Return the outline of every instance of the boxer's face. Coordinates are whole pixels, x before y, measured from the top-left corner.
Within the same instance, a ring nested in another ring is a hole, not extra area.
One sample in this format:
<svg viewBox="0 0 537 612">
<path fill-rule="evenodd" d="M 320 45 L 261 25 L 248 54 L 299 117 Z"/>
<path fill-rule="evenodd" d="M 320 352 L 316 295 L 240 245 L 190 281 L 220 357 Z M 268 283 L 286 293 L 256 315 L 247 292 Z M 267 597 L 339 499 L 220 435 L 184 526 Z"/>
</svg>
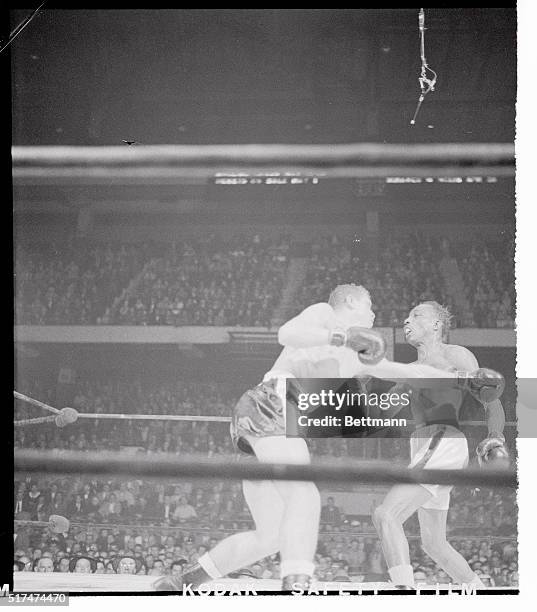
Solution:
<svg viewBox="0 0 537 612">
<path fill-rule="evenodd" d="M 404 323 L 403 330 L 405 336 L 405 340 L 411 345 L 416 346 L 430 339 L 434 338 L 440 323 L 437 317 L 436 312 L 433 306 L 426 304 L 420 304 L 411 310 L 407 318 Z"/>
</svg>

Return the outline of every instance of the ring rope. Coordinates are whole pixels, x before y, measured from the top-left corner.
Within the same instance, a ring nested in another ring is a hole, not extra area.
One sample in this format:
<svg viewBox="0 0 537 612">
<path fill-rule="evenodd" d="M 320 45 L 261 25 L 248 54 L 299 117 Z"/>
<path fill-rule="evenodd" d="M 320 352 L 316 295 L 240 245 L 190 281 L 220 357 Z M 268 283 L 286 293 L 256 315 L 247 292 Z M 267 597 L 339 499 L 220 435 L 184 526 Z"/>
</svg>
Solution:
<svg viewBox="0 0 537 612">
<path fill-rule="evenodd" d="M 114 452 L 40 451 L 25 449 L 15 451 L 15 472 L 74 474 L 113 474 L 164 479 L 189 478 L 254 480 L 275 480 L 370 483 L 377 484 L 431 484 L 502 487 L 515 488 L 517 484 L 517 474 L 509 468 L 498 469 L 493 467 L 457 469 L 419 469 L 404 467 L 381 461 L 344 463 L 325 462 L 306 465 L 228 461 L 216 461 L 198 457 L 184 458 L 156 456 L 140 457 Z"/>
<path fill-rule="evenodd" d="M 231 422 L 231 418 L 222 416 L 196 415 L 179 415 L 157 414 L 153 415 L 135 414 L 94 413 L 85 413 L 79 412 L 77 418 L 96 419 L 138 420 L 175 421 L 191 421 L 214 422 L 218 422 L 227 423 Z"/>
<path fill-rule="evenodd" d="M 14 396 L 15 398 L 41 408 L 47 411 L 51 412 L 55 414 L 60 414 L 61 411 L 45 403 L 35 399 L 14 390 Z"/>
<path fill-rule="evenodd" d="M 39 417 L 14 421 L 14 426 L 21 426 L 41 424 L 55 421 L 57 417 L 53 415 L 43 417 Z"/>
<path fill-rule="evenodd" d="M 224 416 L 202 415 L 153 414 L 134 414 L 112 413 L 89 413 L 79 412 L 72 408 L 69 409 L 77 419 L 116 420 L 146 420 L 163 421 L 212 422 L 231 423 L 231 417 Z M 30 397 L 18 392 L 14 391 L 14 396 L 18 399 L 44 408 L 57 414 L 61 415 L 62 411 Z M 29 419 L 25 420 L 15 421 L 15 425 L 37 424 L 39 422 L 45 422 L 54 421 L 56 418 L 47 418 L 47 420 Z M 467 420 L 459 422 L 462 426 L 487 426 L 484 421 Z M 516 426 L 516 422 L 505 422 L 505 426 Z M 408 424 L 412 425 L 415 421 L 407 420 Z"/>
<path fill-rule="evenodd" d="M 498 176 L 515 176 L 515 149 L 512 143 L 494 143 L 394 144 L 359 143 L 328 145 L 278 145 L 274 144 L 230 145 L 175 145 L 124 147 L 120 146 L 102 147 L 52 146 L 13 146 L 12 151 L 14 179 L 65 178 L 130 178 L 201 177 L 210 178 L 219 173 L 264 172 L 301 173 L 335 178 L 344 177 L 381 177 L 392 176 L 411 171 L 413 176 L 448 176 L 484 174 L 494 174 Z"/>
</svg>

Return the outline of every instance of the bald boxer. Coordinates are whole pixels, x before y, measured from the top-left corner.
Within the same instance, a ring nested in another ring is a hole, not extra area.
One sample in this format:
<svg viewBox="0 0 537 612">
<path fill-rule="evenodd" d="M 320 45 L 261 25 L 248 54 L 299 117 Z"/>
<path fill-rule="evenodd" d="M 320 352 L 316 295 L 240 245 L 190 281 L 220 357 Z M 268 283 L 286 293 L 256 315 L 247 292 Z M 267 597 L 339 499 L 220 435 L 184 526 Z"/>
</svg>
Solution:
<svg viewBox="0 0 537 612">
<path fill-rule="evenodd" d="M 467 349 L 461 346 L 447 344 L 444 340 L 449 329 L 451 316 L 447 308 L 434 301 L 418 304 L 409 314 L 403 328 L 406 341 L 417 349 L 417 368 L 432 366 L 460 379 L 459 388 L 438 387 L 437 381 L 431 381 L 432 388 L 427 388 L 428 381 L 421 380 L 412 385 L 411 407 L 417 430 L 411 436 L 411 467 L 433 469 L 462 469 L 468 464 L 468 448 L 466 438 L 458 426 L 458 415 L 465 388 L 484 405 L 487 412 L 489 434 L 477 449 L 479 457 L 486 458 L 492 449 L 503 447 L 504 410 L 499 399 L 504 387 L 503 377 L 493 370 L 479 369 L 475 356 Z M 457 583 L 483 587 L 483 583 L 460 554 L 446 540 L 446 526 L 451 486 L 424 484 L 394 485 L 382 503 L 374 510 L 373 521 L 380 536 L 392 583 L 404 587 L 414 587 L 414 574 L 410 563 L 408 542 L 402 525 L 414 512 L 418 512 L 423 550 Z M 405 378 L 399 365 L 384 360 L 375 367 L 375 376 L 391 380 Z"/>
<path fill-rule="evenodd" d="M 359 373 L 361 361 L 376 362 L 384 355 L 386 348 L 383 338 L 371 329 L 374 319 L 369 292 L 361 286 L 341 285 L 332 292 L 327 303 L 320 303 L 310 306 L 279 329 L 278 340 L 284 348 L 271 369 L 260 384 L 243 395 L 233 410 L 231 432 L 234 444 L 239 451 L 255 456 L 261 462 L 299 464 L 308 464 L 311 460 L 305 439 L 285 438 L 286 379 L 291 378 L 349 378 Z M 158 590 L 177 590 L 187 583 L 194 588 L 205 582 L 219 578 L 277 552 L 281 555 L 282 588 L 290 591 L 294 585 L 307 586 L 313 574 L 320 512 L 320 499 L 317 487 L 312 482 L 256 481 L 243 481 L 243 492 L 255 523 L 255 530 L 229 536 L 200 558 L 196 564 L 185 567 L 182 578 L 165 577 L 153 585 Z"/>
</svg>

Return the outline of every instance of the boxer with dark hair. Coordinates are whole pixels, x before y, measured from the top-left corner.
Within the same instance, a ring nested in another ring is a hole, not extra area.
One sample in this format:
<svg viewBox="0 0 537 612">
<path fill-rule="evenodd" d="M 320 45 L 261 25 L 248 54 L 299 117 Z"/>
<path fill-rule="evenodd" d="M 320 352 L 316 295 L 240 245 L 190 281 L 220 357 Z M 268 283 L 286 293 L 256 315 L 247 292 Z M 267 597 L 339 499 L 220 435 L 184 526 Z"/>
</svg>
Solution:
<svg viewBox="0 0 537 612">
<path fill-rule="evenodd" d="M 407 386 L 412 389 L 411 407 L 417 430 L 411 436 L 411 467 L 433 469 L 462 469 L 468 464 L 468 449 L 466 437 L 458 427 L 458 418 L 464 391 L 468 391 L 481 402 L 487 411 L 489 435 L 477 448 L 478 455 L 485 460 L 492 454 L 506 453 L 502 431 L 505 421 L 503 408 L 499 400 L 505 384 L 503 377 L 495 371 L 479 367 L 475 356 L 465 347 L 445 343 L 451 320 L 449 310 L 436 302 L 424 302 L 413 308 L 403 326 L 405 340 L 417 350 L 416 372 L 423 368 L 421 376 L 435 378 L 426 373 L 431 366 L 444 371 L 457 382 L 453 385 L 437 385 L 438 381 L 416 380 Z M 393 486 L 381 505 L 376 508 L 373 515 L 373 521 L 379 534 L 392 582 L 402 587 L 414 587 L 415 580 L 410 562 L 408 542 L 402 525 L 414 512 L 418 512 L 423 550 L 457 583 L 484 587 L 483 583 L 460 554 L 448 542 L 446 536 L 446 523 L 452 486 L 429 484 L 407 484 Z M 376 376 L 390 380 L 405 378 L 401 364 L 382 362 L 375 368 Z"/>
</svg>

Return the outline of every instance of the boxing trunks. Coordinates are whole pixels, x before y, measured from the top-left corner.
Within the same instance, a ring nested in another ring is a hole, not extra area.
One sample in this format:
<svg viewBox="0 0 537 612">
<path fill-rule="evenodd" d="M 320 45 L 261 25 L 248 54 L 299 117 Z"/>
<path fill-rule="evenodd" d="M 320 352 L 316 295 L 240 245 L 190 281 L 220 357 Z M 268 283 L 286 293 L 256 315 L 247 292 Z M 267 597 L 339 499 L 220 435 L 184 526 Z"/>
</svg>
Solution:
<svg viewBox="0 0 537 612">
<path fill-rule="evenodd" d="M 253 454 L 253 451 L 245 436 L 264 437 L 285 435 L 285 411 L 286 381 L 285 377 L 274 377 L 265 380 L 242 395 L 233 409 L 230 428 L 230 432 L 234 446 L 239 450 L 248 454 Z"/>
<path fill-rule="evenodd" d="M 416 428 L 410 438 L 411 463 L 408 467 L 419 469 L 463 469 L 468 465 L 469 457 L 467 441 L 465 435 L 458 429 L 452 425 L 444 424 L 431 424 Z M 446 511 L 449 507 L 450 493 L 453 486 L 447 485 L 421 484 L 434 496 L 421 507 Z"/>
</svg>

